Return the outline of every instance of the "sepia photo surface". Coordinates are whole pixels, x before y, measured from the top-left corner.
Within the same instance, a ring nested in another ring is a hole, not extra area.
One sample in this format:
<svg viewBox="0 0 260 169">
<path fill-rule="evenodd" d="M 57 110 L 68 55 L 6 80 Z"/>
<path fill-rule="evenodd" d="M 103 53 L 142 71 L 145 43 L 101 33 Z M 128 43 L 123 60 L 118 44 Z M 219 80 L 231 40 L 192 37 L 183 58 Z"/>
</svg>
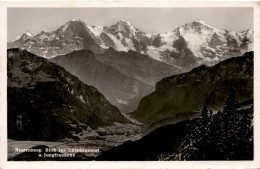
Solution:
<svg viewBox="0 0 260 169">
<path fill-rule="evenodd" d="M 6 149 L 5 156 L 8 163 L 35 161 L 40 162 L 74 161 L 69 164 L 81 161 L 94 164 L 111 161 L 124 161 L 136 164 L 147 161 L 164 167 L 176 162 L 186 164 L 200 161 L 203 163 L 212 162 L 221 165 L 228 162 L 252 164 L 256 169 L 258 160 L 256 140 L 258 136 L 256 130 L 259 122 L 257 116 L 256 80 L 258 72 L 254 71 L 257 66 L 255 60 L 257 52 L 256 21 L 257 8 L 251 3 L 241 3 L 237 7 L 221 5 L 211 6 L 169 6 L 165 3 L 161 6 L 144 5 L 140 7 L 123 4 L 119 6 L 86 5 L 70 7 L 67 3 L 63 6 L 39 5 L 32 6 L 12 5 L 5 8 L 6 29 L 4 41 L 5 45 L 5 59 L 1 59 L 1 66 L 5 67 L 6 94 L 5 101 L 6 105 L 5 118 L 1 119 L 6 125 L 6 130 L 0 130 L 6 134 Z"/>
</svg>

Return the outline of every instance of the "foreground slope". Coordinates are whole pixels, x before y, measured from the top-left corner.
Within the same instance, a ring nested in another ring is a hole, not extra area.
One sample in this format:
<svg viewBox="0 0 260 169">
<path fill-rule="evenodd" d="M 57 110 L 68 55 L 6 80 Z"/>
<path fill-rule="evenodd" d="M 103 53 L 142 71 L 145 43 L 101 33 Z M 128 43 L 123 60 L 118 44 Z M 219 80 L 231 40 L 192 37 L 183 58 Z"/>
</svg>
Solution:
<svg viewBox="0 0 260 169">
<path fill-rule="evenodd" d="M 223 104 L 225 95 L 228 91 L 229 87 L 233 85 L 237 93 L 238 102 L 253 98 L 253 52 L 247 52 L 243 56 L 227 59 L 212 67 L 202 66 L 195 68 L 189 72 L 165 78 L 157 83 L 155 92 L 143 98 L 138 106 L 137 110 L 132 113 L 132 116 L 138 120 L 144 123 L 147 128 L 151 130 L 165 124 L 173 123 L 197 116 L 201 107 L 205 104 L 212 108 L 217 110 Z"/>
<path fill-rule="evenodd" d="M 73 133 L 77 133 L 86 127 L 95 128 L 99 126 L 110 125 L 114 122 L 128 122 L 121 114 L 119 110 L 108 102 L 102 94 L 97 91 L 94 87 L 83 84 L 78 78 L 72 75 L 59 66 L 50 62 L 43 58 L 34 55 L 26 51 L 18 49 L 9 49 L 8 52 L 8 138 L 20 139 L 45 140 L 58 140 L 67 137 L 73 137 Z"/>
<path fill-rule="evenodd" d="M 253 160 L 253 134 L 252 130 L 253 122 L 253 100 L 248 100 L 237 105 L 237 110 L 228 116 L 236 116 L 240 119 L 238 124 L 234 121 L 228 121 L 234 126 L 239 127 L 235 129 L 240 133 L 240 137 L 231 140 L 231 142 L 240 141 L 248 136 L 250 139 L 243 140 L 245 144 L 241 144 L 243 141 L 233 145 L 222 142 L 218 143 L 223 146 L 231 148 L 232 149 L 224 148 L 224 152 L 218 151 L 218 146 L 214 145 L 219 142 L 213 139 L 221 138 L 220 139 L 224 137 L 221 132 L 217 135 L 215 130 L 211 130 L 208 136 L 210 137 L 203 137 L 204 133 L 200 133 L 198 137 L 200 139 L 206 139 L 206 143 L 214 146 L 210 147 L 203 144 L 199 147 L 195 147 L 196 142 L 192 142 L 191 146 L 194 152 L 199 150 L 195 148 L 206 149 L 207 155 L 204 157 L 183 158 L 185 155 L 184 149 L 185 142 L 188 142 L 193 139 L 191 135 L 192 131 L 200 128 L 201 118 L 197 118 L 190 120 L 186 120 L 181 122 L 160 127 L 139 140 L 126 142 L 103 153 L 95 159 L 97 160 L 106 161 L 152 161 L 163 160 L 167 161 L 172 160 L 192 160 L 196 161 L 200 160 Z M 219 121 L 216 124 L 216 120 L 221 113 L 219 114 L 214 114 L 207 122 L 207 128 L 213 128 L 219 125 L 218 123 L 223 123 L 223 121 Z M 230 158 L 225 157 L 227 156 L 231 149 L 234 152 L 236 157 Z M 249 124 L 248 126 L 243 126 L 243 117 L 248 117 L 245 122 Z M 230 130 L 229 132 L 236 136 L 234 131 Z M 188 153 L 192 153 L 192 149 L 188 152 Z M 219 128 L 215 129 L 219 132 Z M 194 125 L 190 127 L 192 123 Z M 225 96 L 224 100 L 226 100 Z"/>
</svg>

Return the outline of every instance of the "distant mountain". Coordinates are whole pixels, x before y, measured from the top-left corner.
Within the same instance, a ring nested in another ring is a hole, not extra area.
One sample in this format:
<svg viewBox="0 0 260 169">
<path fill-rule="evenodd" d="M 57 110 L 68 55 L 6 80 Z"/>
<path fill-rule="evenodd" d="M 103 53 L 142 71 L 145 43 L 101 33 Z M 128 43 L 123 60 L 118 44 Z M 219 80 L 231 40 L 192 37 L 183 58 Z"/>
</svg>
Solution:
<svg viewBox="0 0 260 169">
<path fill-rule="evenodd" d="M 47 58 L 51 58 L 58 55 L 70 53 L 71 51 L 83 49 L 89 49 L 96 52 L 101 52 L 102 48 L 99 45 L 98 40 L 93 34 L 90 30 L 85 23 L 77 19 L 75 19 L 68 22 L 56 30 L 51 32 L 45 32 L 43 31 L 38 34 L 34 36 L 27 36 L 28 32 L 22 36 L 21 38 L 12 43 L 8 44 L 9 48 L 15 48 L 19 47 L 35 54 Z M 23 38 L 25 36 L 27 37 Z"/>
<path fill-rule="evenodd" d="M 166 33 L 165 35 L 166 39 L 170 38 L 171 36 L 175 38 L 172 44 L 175 50 L 170 51 L 167 58 L 171 58 L 174 64 L 188 70 L 203 64 L 209 65 L 213 65 L 217 63 L 222 60 L 232 57 L 241 55 L 245 52 L 253 50 L 253 33 L 251 30 L 245 32 L 237 33 L 233 31 L 223 30 L 218 29 L 211 26 L 202 21 L 194 21 L 196 22 L 189 23 L 177 28 L 171 33 Z"/>
<path fill-rule="evenodd" d="M 123 20 L 118 21 L 116 24 L 108 27 L 104 26 L 89 26 L 87 25 L 79 19 L 73 19 L 53 32 L 42 32 L 37 35 L 24 38 L 22 36 L 18 41 L 8 43 L 9 48 L 17 47 L 25 49 L 33 53 L 46 58 L 52 58 L 58 55 L 64 55 L 76 50 L 87 49 L 99 54 L 105 52 L 108 48 L 112 48 L 118 51 L 135 51 L 142 54 L 145 54 L 156 60 L 164 62 L 168 64 L 177 66 L 186 71 L 203 64 L 212 65 L 217 63 L 220 61 L 230 57 L 241 55 L 245 52 L 253 50 L 253 31 L 251 30 L 244 31 L 239 33 L 232 31 L 218 29 L 211 26 L 202 21 L 196 21 L 183 25 L 172 31 L 161 34 L 156 33 L 150 34 L 145 33 L 134 27 L 130 22 Z"/>
<path fill-rule="evenodd" d="M 88 50 L 75 51 L 69 54 L 58 56 L 50 60 L 50 61 L 58 64 L 77 77 L 86 84 L 96 87 L 112 104 L 117 106 L 124 113 L 135 110 L 141 98 L 153 92 L 155 88 L 155 83 L 165 77 L 181 72 L 179 68 L 152 59 L 148 56 L 133 51 L 125 52 L 119 52 L 111 48 L 110 48 L 102 54 L 95 54 Z"/>
<path fill-rule="evenodd" d="M 225 60 L 212 67 L 202 66 L 195 68 L 189 72 L 165 78 L 157 83 L 155 92 L 143 98 L 140 102 L 137 109 L 131 114 L 134 118 L 144 123 L 146 130 L 150 131 L 160 126 L 177 122 L 196 117 L 199 113 L 199 111 L 204 104 L 206 104 L 213 109 L 218 110 L 225 100 L 225 96 L 229 88 L 233 86 L 236 90 L 238 102 L 241 102 L 253 98 L 253 52 L 249 52 L 240 57 L 236 57 Z"/>
<path fill-rule="evenodd" d="M 79 132 L 83 129 L 87 127 L 94 129 L 100 126 L 112 125 L 115 122 L 127 123 L 129 121 L 125 119 L 117 108 L 109 103 L 101 93 L 95 88 L 82 83 L 78 78 L 65 71 L 65 69 L 45 59 L 20 49 L 10 49 L 7 51 L 8 61 L 8 90 L 8 138 L 11 138 L 21 140 L 58 140 L 67 137 L 74 138 L 74 134 Z"/>
</svg>

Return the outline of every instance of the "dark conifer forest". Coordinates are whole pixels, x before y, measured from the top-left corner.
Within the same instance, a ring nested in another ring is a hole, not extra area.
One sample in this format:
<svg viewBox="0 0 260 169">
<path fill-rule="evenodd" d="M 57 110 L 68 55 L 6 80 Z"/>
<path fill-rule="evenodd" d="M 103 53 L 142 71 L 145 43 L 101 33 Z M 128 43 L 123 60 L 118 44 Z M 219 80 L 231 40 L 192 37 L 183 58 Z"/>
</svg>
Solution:
<svg viewBox="0 0 260 169">
<path fill-rule="evenodd" d="M 227 96 L 227 98 L 222 110 L 220 110 L 215 114 L 212 113 L 214 112 L 205 105 L 201 110 L 201 116 L 199 120 L 191 120 L 186 125 L 188 132 L 186 136 L 184 137 L 183 142 L 181 149 L 181 160 L 253 160 L 253 123 L 252 119 L 253 111 L 253 106 L 247 109 L 238 109 L 238 104 L 236 99 L 236 95 L 233 87 L 231 87 Z"/>
</svg>

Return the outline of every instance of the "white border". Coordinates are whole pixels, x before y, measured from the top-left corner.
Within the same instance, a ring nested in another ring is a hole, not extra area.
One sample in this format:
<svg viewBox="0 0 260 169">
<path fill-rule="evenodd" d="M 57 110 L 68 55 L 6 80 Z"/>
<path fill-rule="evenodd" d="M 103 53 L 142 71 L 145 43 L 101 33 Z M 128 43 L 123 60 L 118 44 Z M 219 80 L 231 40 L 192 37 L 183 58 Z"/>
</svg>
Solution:
<svg viewBox="0 0 260 169">
<path fill-rule="evenodd" d="M 260 71 L 259 73 L 260 60 L 259 56 L 260 52 L 259 46 L 260 34 L 260 2 L 231 2 L 233 1 L 225 2 L 209 1 L 205 2 L 191 1 L 144 1 L 140 2 L 134 1 L 47 1 L 43 2 L 37 1 L 19 1 L 15 2 L 0 2 L 0 135 L 0 168 L 15 168 L 19 169 L 24 168 L 28 169 L 33 168 L 79 168 L 99 168 L 110 169 L 125 168 L 129 169 L 136 168 L 144 169 L 151 168 L 155 169 L 162 168 L 260 168 L 260 145 L 259 147 L 260 140 L 259 136 L 260 126 L 260 106 L 258 98 L 260 98 L 259 86 L 260 80 Z M 254 46 L 255 50 L 254 65 L 254 161 L 194 161 L 190 162 L 182 161 L 164 162 L 160 161 L 138 162 L 135 161 L 131 162 L 98 162 L 94 161 L 78 162 L 19 162 L 7 161 L 7 98 L 7 72 L 6 74 L 7 66 L 6 50 L 7 48 L 7 7 L 59 7 L 63 8 L 70 7 L 168 7 L 166 8 L 173 7 L 250 7 L 254 8 Z"/>
</svg>

